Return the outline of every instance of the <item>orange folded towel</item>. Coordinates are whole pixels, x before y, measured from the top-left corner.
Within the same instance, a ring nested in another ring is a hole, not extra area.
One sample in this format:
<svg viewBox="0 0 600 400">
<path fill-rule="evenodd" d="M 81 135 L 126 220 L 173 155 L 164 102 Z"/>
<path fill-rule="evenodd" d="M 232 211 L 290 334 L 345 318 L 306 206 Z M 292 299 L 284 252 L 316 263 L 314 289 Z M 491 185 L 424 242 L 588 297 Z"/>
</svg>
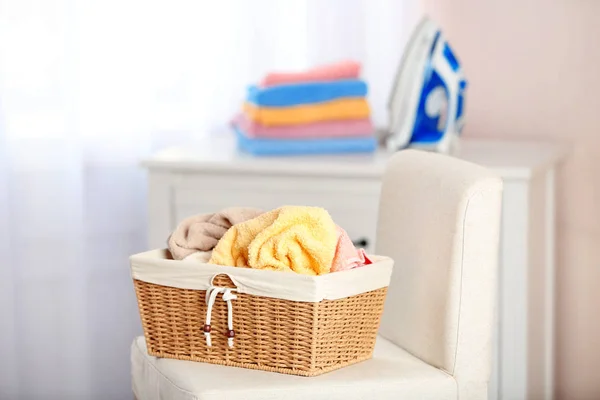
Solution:
<svg viewBox="0 0 600 400">
<path fill-rule="evenodd" d="M 363 98 L 348 98 L 324 103 L 312 104 L 289 107 L 257 107 L 249 103 L 244 103 L 244 111 L 248 118 L 256 122 L 266 126 L 304 124 L 322 121 L 339 120 L 364 119 L 370 117 L 370 109 L 367 101 Z"/>
</svg>

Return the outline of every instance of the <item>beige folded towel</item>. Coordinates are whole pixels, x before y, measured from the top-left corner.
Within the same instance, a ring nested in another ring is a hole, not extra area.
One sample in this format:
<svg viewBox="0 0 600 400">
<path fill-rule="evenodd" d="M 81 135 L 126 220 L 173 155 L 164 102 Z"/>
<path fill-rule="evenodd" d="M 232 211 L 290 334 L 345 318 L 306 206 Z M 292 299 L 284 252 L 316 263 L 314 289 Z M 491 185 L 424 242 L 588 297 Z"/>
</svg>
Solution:
<svg viewBox="0 0 600 400">
<path fill-rule="evenodd" d="M 174 260 L 181 260 L 198 251 L 208 251 L 213 249 L 219 240 L 231 226 L 248 220 L 256 217 L 263 213 L 263 210 L 252 208 L 232 207 L 213 214 L 205 214 L 192 216 L 185 219 L 179 224 L 168 240 L 168 247 Z"/>
</svg>

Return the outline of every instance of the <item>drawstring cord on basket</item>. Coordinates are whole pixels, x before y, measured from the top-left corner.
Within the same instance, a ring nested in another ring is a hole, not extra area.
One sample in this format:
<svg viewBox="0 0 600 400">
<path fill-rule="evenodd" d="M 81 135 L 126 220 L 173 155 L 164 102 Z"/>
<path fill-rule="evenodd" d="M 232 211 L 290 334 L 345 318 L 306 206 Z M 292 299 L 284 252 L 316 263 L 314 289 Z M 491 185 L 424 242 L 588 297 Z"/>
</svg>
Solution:
<svg viewBox="0 0 600 400">
<path fill-rule="evenodd" d="M 234 344 L 234 338 L 235 334 L 233 328 L 233 312 L 232 301 L 238 298 L 232 291 L 236 289 L 213 286 L 211 281 L 211 285 L 206 292 L 206 300 L 207 306 L 206 319 L 203 331 L 206 339 L 206 343 L 208 347 L 212 347 L 211 334 L 211 319 L 213 306 L 219 293 L 223 293 L 222 298 L 227 304 L 227 315 L 228 329 L 227 333 L 228 345 L 231 349 Z"/>
</svg>

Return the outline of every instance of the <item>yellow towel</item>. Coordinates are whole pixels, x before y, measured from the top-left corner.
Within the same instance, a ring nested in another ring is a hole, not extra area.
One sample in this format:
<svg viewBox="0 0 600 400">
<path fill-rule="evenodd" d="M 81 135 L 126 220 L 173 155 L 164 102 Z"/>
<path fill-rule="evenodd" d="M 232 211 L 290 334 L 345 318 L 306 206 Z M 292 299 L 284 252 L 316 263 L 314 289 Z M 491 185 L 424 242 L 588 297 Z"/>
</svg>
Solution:
<svg viewBox="0 0 600 400">
<path fill-rule="evenodd" d="M 247 221 L 235 225 L 228 230 L 215 247 L 209 262 L 213 264 L 281 271 L 293 271 L 301 274 L 312 275 L 320 275 L 330 272 L 338 240 L 338 234 L 336 225 L 326 210 L 316 207 L 284 206 Z"/>
<path fill-rule="evenodd" d="M 287 107 L 258 107 L 249 103 L 244 103 L 244 111 L 249 118 L 257 122 L 267 126 L 272 125 L 287 125 L 300 124 L 331 120 L 360 119 L 368 118 L 370 114 L 368 102 L 363 98 L 347 98 L 345 99 L 321 103 Z"/>
</svg>

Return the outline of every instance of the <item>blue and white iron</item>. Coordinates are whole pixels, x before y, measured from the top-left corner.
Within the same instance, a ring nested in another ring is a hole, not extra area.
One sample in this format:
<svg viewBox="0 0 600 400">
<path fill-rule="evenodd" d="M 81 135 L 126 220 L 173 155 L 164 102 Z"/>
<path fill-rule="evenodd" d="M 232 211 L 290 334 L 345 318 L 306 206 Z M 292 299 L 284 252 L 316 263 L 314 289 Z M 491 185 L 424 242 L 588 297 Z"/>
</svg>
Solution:
<svg viewBox="0 0 600 400">
<path fill-rule="evenodd" d="M 455 148 L 463 125 L 464 95 L 467 83 L 460 65 L 439 27 L 430 18 L 424 17 L 415 29 L 403 55 L 400 67 L 397 73 L 388 104 L 389 119 L 387 145 L 388 149 L 393 151 L 408 147 L 417 148 L 445 153 L 452 152 Z"/>
</svg>

